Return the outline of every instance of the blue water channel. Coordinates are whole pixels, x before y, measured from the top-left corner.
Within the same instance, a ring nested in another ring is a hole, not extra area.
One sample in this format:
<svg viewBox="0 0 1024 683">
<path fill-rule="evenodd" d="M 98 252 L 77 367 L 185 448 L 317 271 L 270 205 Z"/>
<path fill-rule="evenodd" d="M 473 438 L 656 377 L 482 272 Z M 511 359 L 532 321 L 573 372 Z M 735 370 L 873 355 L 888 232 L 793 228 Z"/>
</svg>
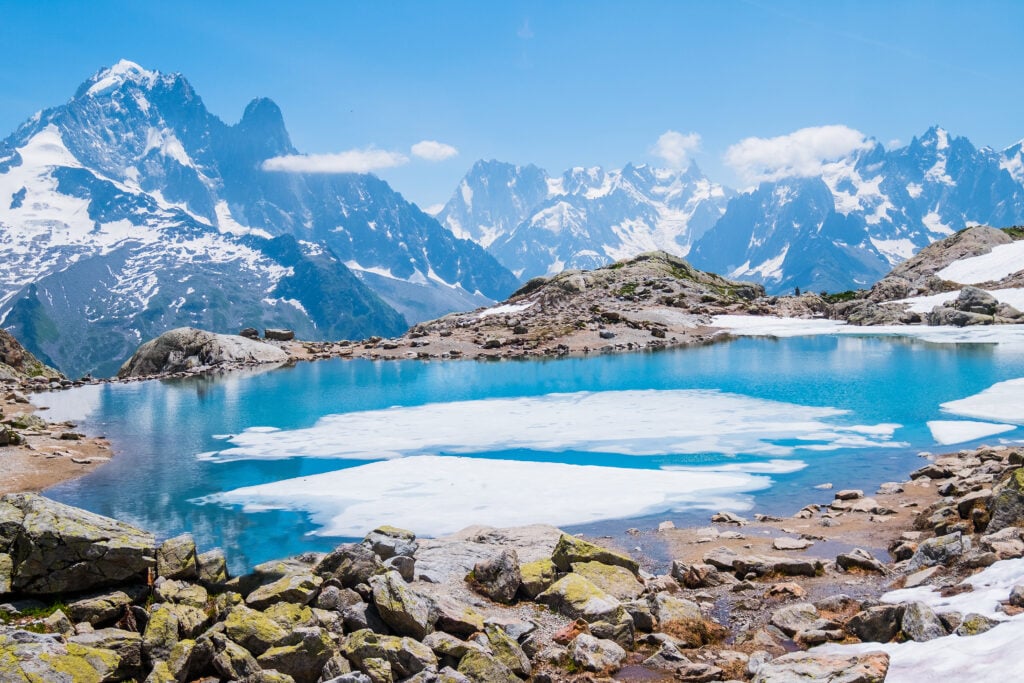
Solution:
<svg viewBox="0 0 1024 683">
<path fill-rule="evenodd" d="M 796 455 L 808 467 L 789 474 L 771 474 L 771 487 L 749 494 L 755 511 L 788 515 L 809 501 L 826 502 L 832 494 L 812 488 L 823 482 L 872 490 L 880 482 L 903 478 L 920 464 L 919 451 L 954 450 L 963 446 L 938 447 L 925 423 L 930 420 L 958 418 L 941 412 L 940 403 L 974 395 L 1003 380 L 1024 377 L 1024 354 L 989 345 L 938 345 L 897 338 L 822 336 L 784 339 L 743 338 L 707 346 L 668 351 L 540 361 L 397 361 L 333 360 L 304 363 L 264 372 L 88 387 L 52 396 L 51 419 L 72 416 L 87 433 L 109 437 L 117 457 L 87 476 L 50 488 L 47 496 L 141 526 L 163 537 L 190 530 L 201 548 L 225 547 L 235 572 L 264 560 L 311 550 L 329 550 L 340 540 L 309 534 L 316 529 L 302 512 L 268 511 L 256 512 L 196 502 L 203 496 L 246 486 L 362 465 L 365 461 L 306 458 L 212 462 L 196 456 L 226 447 L 222 436 L 258 426 L 289 430 L 310 427 L 324 415 L 435 403 L 505 397 L 527 397 L 566 392 L 647 389 L 708 389 L 805 406 L 839 408 L 850 412 L 841 419 L 849 424 L 899 423 L 892 439 L 901 445 L 800 452 Z M 656 469 L 666 465 L 698 465 L 758 459 L 751 454 L 663 454 L 642 457 L 609 453 L 532 451 L 500 448 L 470 456 Z M 681 510 L 638 519 L 613 519 L 568 530 L 620 534 L 630 527 L 650 528 L 666 518 L 681 524 L 707 518 L 707 513 Z M 987 440 L 1024 438 L 1023 428 Z M 466 526 L 475 522 L 467 512 Z"/>
</svg>

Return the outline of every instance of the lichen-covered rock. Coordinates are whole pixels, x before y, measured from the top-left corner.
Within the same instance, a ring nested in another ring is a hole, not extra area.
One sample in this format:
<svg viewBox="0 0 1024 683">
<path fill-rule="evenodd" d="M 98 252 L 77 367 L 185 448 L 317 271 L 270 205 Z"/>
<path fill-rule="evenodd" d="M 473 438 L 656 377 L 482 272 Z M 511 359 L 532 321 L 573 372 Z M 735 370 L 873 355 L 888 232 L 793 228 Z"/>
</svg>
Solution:
<svg viewBox="0 0 1024 683">
<path fill-rule="evenodd" d="M 571 571 L 571 564 L 579 562 L 596 562 L 623 567 L 627 569 L 635 575 L 639 570 L 639 564 L 630 557 L 567 534 L 562 534 L 552 554 L 552 562 L 562 571 L 566 572 Z"/>
<path fill-rule="evenodd" d="M 876 642 L 883 643 L 891 641 L 899 631 L 904 609 L 902 605 L 879 605 L 862 611 L 856 614 L 846 623 L 845 628 L 847 632 L 865 642 Z"/>
<path fill-rule="evenodd" d="M 496 658 L 483 652 L 471 651 L 464 656 L 458 667 L 457 671 L 476 683 L 519 683 L 519 678 L 506 666 Z"/>
<path fill-rule="evenodd" d="M 256 363 L 285 362 L 288 358 L 287 353 L 276 346 L 234 335 L 217 334 L 193 328 L 185 327 L 171 330 L 154 339 L 142 344 L 117 373 L 119 378 L 144 376 L 185 371 L 200 367 L 206 367 L 229 363 Z"/>
<path fill-rule="evenodd" d="M 972 636 L 981 634 L 991 629 L 1000 623 L 986 616 L 974 613 L 970 613 L 964 616 L 959 626 L 955 629 L 955 633 L 960 636 Z"/>
<path fill-rule="evenodd" d="M 943 565 L 949 565 L 965 553 L 970 550 L 971 546 L 970 538 L 963 536 L 959 531 L 949 534 L 928 539 L 920 544 L 907 565 L 907 571 L 913 572 L 928 566 Z"/>
<path fill-rule="evenodd" d="M 989 505 L 990 519 L 986 532 L 991 533 L 1005 528 L 1024 524 L 1024 468 L 1017 468 L 1010 474 L 1009 478 L 993 488 L 992 497 Z"/>
<path fill-rule="evenodd" d="M 315 573 L 328 578 L 336 578 L 345 588 L 351 588 L 359 584 L 368 583 L 370 578 L 383 570 L 382 562 L 372 549 L 362 544 L 343 544 L 324 557 L 315 568 Z"/>
<path fill-rule="evenodd" d="M 74 635 L 67 638 L 67 642 L 90 648 L 111 651 L 117 654 L 120 662 L 112 673 L 110 680 L 126 680 L 138 678 L 142 671 L 142 638 L 139 633 L 115 628 L 105 628 L 91 632 Z"/>
<path fill-rule="evenodd" d="M 473 634 L 484 629 L 484 618 L 482 614 L 470 606 L 444 594 L 431 597 L 432 612 L 436 617 L 435 628 L 452 634 L 459 637 L 467 638 Z"/>
<path fill-rule="evenodd" d="M 143 634 L 142 649 L 145 660 L 151 664 L 158 660 L 166 660 L 174 646 L 179 640 L 179 621 L 177 615 L 171 610 L 169 605 L 162 604 L 154 607 L 150 613 L 150 617 Z"/>
<path fill-rule="evenodd" d="M 432 630 L 435 619 L 431 609 L 431 603 L 426 597 L 419 594 L 408 585 L 397 572 L 391 571 L 375 576 L 370 579 L 374 604 L 385 623 L 400 635 L 406 635 L 421 640 Z"/>
<path fill-rule="evenodd" d="M 509 604 L 513 601 L 521 583 L 522 579 L 518 557 L 514 549 L 505 548 L 494 557 L 476 564 L 471 574 L 471 584 L 474 589 L 496 602 Z"/>
<path fill-rule="evenodd" d="M 171 580 L 158 581 L 155 587 L 155 598 L 160 602 L 169 602 L 203 608 L 208 604 L 209 596 L 207 590 L 200 585 L 183 581 Z"/>
<path fill-rule="evenodd" d="M 524 678 L 529 677 L 531 673 L 531 665 L 529 659 L 516 640 L 511 637 L 500 627 L 488 624 L 485 628 L 485 634 L 490 645 L 490 649 L 493 656 L 517 675 Z"/>
<path fill-rule="evenodd" d="M 644 586 L 638 581 L 633 573 L 624 567 L 596 562 L 578 562 L 571 565 L 572 572 L 580 575 L 587 579 L 596 586 L 619 600 L 634 600 L 644 592 Z"/>
<path fill-rule="evenodd" d="M 622 608 L 619 601 L 596 586 L 584 577 L 569 573 L 535 598 L 537 602 L 548 605 L 560 613 L 572 619 L 581 618 L 588 622 L 613 619 Z"/>
<path fill-rule="evenodd" d="M 0 500 L 0 551 L 12 557 L 11 590 L 28 595 L 40 595 L 79 592 L 145 578 L 148 571 L 155 566 L 155 538 L 150 534 L 118 521 L 56 502 L 35 494 L 6 494 Z M 10 552 L 16 546 L 17 553 Z"/>
<path fill-rule="evenodd" d="M 130 597 L 122 591 L 113 591 L 85 597 L 68 604 L 68 612 L 71 619 L 77 623 L 85 622 L 94 626 L 104 623 L 110 623 L 121 617 L 132 601 Z"/>
<path fill-rule="evenodd" d="M 101 683 L 117 679 L 115 673 L 120 665 L 120 657 L 113 651 L 89 647 L 76 643 L 64 643 L 59 636 L 32 633 L 27 631 L 0 632 L 0 681 L 7 683 Z"/>
<path fill-rule="evenodd" d="M 804 652 L 793 652 L 763 663 L 758 669 L 752 683 L 792 683 L 796 681 L 821 681 L 849 683 L 883 683 L 888 672 L 889 655 L 879 652 L 871 652 L 860 655 L 827 655 Z"/>
<path fill-rule="evenodd" d="M 165 540 L 157 549 L 157 575 L 170 579 L 180 579 L 193 580 L 198 578 L 196 550 L 196 545 L 192 535 L 187 533 Z"/>
<path fill-rule="evenodd" d="M 901 622 L 901 631 L 905 637 L 918 642 L 924 642 L 947 635 L 947 631 L 936 613 L 925 603 L 915 601 L 905 605 Z"/>
<path fill-rule="evenodd" d="M 657 652 L 643 662 L 644 666 L 654 669 L 672 672 L 677 680 L 697 682 L 703 682 L 721 680 L 723 673 L 721 669 L 712 665 L 700 662 L 694 662 L 681 653 L 678 647 L 669 640 L 662 642 Z"/>
<path fill-rule="evenodd" d="M 240 604 L 229 611 L 224 621 L 225 631 L 228 637 L 256 656 L 260 655 L 271 647 L 292 643 L 291 632 L 263 613 Z"/>
<path fill-rule="evenodd" d="M 607 672 L 618 668 L 626 658 L 626 651 L 616 643 L 610 640 L 603 640 L 587 634 L 580 634 L 568 646 L 569 657 L 576 667 L 589 672 Z"/>
<path fill-rule="evenodd" d="M 247 596 L 245 600 L 246 604 L 255 609 L 263 609 L 277 602 L 291 602 L 303 605 L 310 603 L 314 600 L 323 581 L 320 577 L 312 574 L 289 574 L 271 583 L 258 587 Z"/>
<path fill-rule="evenodd" d="M 334 654 L 334 646 L 328 634 L 322 628 L 298 628 L 292 633 L 295 644 L 271 647 L 257 657 L 258 664 L 265 669 L 272 669 L 291 676 L 296 683 L 317 683 L 324 667 Z"/>
<path fill-rule="evenodd" d="M 210 637 L 215 653 L 212 659 L 212 665 L 214 669 L 223 679 L 240 680 L 260 672 L 261 668 L 254 657 L 246 650 L 220 633 L 213 633 Z"/>
<path fill-rule="evenodd" d="M 558 569 L 550 559 L 545 558 L 537 561 L 521 564 L 520 569 L 521 582 L 520 587 L 520 593 L 526 598 L 532 600 L 538 595 L 549 588 L 555 582 Z"/>
<path fill-rule="evenodd" d="M 359 669 L 363 669 L 364 662 L 368 659 L 382 659 L 388 662 L 397 678 L 406 678 L 426 669 L 437 667 L 437 658 L 429 647 L 409 637 L 388 636 L 375 633 L 367 629 L 363 629 L 350 634 L 344 638 L 340 645 L 340 652 Z"/>
<path fill-rule="evenodd" d="M 201 554 L 197 556 L 197 563 L 198 579 L 201 584 L 208 588 L 220 586 L 228 580 L 228 575 L 226 558 L 223 550 L 216 548 Z"/>
<path fill-rule="evenodd" d="M 818 610 L 813 604 L 802 602 L 786 605 L 776 610 L 771 616 L 770 623 L 788 636 L 793 636 L 798 632 L 812 628 L 819 618 Z"/>
<path fill-rule="evenodd" d="M 385 525 L 377 528 L 367 534 L 362 543 L 369 548 L 382 560 L 386 560 L 394 556 L 406 556 L 413 557 L 418 549 L 418 545 L 415 540 L 416 536 L 413 532 L 395 527 Z"/>
</svg>

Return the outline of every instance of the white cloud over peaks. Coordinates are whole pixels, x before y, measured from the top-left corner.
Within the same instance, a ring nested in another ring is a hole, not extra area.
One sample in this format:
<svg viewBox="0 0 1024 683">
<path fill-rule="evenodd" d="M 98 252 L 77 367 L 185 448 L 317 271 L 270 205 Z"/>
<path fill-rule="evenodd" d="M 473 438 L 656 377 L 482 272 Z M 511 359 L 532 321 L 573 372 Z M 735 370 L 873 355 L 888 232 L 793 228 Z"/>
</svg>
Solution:
<svg viewBox="0 0 1024 683">
<path fill-rule="evenodd" d="M 805 177 L 819 174 L 826 163 L 836 160 L 858 150 L 870 147 L 871 143 L 863 133 L 843 125 L 829 125 L 801 129 L 787 135 L 770 138 L 749 137 L 729 147 L 724 156 L 724 161 L 745 179 L 751 182 L 770 181 L 788 177 Z"/>
<path fill-rule="evenodd" d="M 690 162 L 689 155 L 700 147 L 701 135 L 692 132 L 685 134 L 672 130 L 668 130 L 660 136 L 651 150 L 651 154 L 664 160 L 670 167 L 679 169 L 686 168 Z"/>
<path fill-rule="evenodd" d="M 261 166 L 262 170 L 267 171 L 297 173 L 367 173 L 403 165 L 410 160 L 403 154 L 391 151 L 369 148 L 351 150 L 330 154 L 289 155 L 271 158 L 264 161 Z"/>
<path fill-rule="evenodd" d="M 411 146 L 411 153 L 417 157 L 429 161 L 443 161 L 458 155 L 458 151 L 454 146 L 432 140 L 423 140 Z"/>
</svg>

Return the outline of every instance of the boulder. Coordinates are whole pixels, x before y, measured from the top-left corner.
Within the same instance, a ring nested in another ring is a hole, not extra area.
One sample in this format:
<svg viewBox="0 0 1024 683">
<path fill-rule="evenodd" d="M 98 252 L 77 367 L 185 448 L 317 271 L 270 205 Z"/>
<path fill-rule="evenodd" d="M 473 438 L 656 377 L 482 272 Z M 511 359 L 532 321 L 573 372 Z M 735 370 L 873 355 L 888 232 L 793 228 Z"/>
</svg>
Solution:
<svg viewBox="0 0 1024 683">
<path fill-rule="evenodd" d="M 179 620 L 176 614 L 166 605 L 157 605 L 151 610 L 149 620 L 143 633 L 142 649 L 145 660 L 151 664 L 158 660 L 166 660 L 172 649 L 179 641 Z"/>
<path fill-rule="evenodd" d="M 522 581 L 522 577 L 518 557 L 514 549 L 503 549 L 499 554 L 490 559 L 476 564 L 471 574 L 471 584 L 475 590 L 497 602 L 509 604 L 513 601 Z"/>
<path fill-rule="evenodd" d="M 155 539 L 152 535 L 118 521 L 50 500 L 36 494 L 7 494 L 0 499 L 0 551 L 11 559 L 10 579 L 11 591 L 32 595 L 80 592 L 146 578 L 149 570 L 155 567 Z"/>
<path fill-rule="evenodd" d="M 864 571 L 883 573 L 887 571 L 885 565 L 872 555 L 866 551 L 860 548 L 854 548 L 851 552 L 838 555 L 836 559 L 836 564 L 844 570 L 858 569 Z"/>
<path fill-rule="evenodd" d="M 946 636 L 948 632 L 935 612 L 925 603 L 915 601 L 905 605 L 901 622 L 901 630 L 905 637 L 914 641 L 923 642 Z"/>
<path fill-rule="evenodd" d="M 421 640 L 432 630 L 436 617 L 432 612 L 430 600 L 414 591 L 396 571 L 390 571 L 370 578 L 373 602 L 384 622 L 399 635 L 406 635 Z"/>
<path fill-rule="evenodd" d="M 219 587 L 228 580 L 228 573 L 225 554 L 223 550 L 216 548 L 201 554 L 197 556 L 197 563 L 198 579 L 201 584 L 208 588 Z"/>
<path fill-rule="evenodd" d="M 542 559 L 520 565 L 520 574 L 521 578 L 520 591 L 525 598 L 532 600 L 538 595 L 547 589 L 555 582 L 558 569 L 550 559 Z"/>
<path fill-rule="evenodd" d="M 118 371 L 118 378 L 136 377 L 181 372 L 200 367 L 207 367 L 230 363 L 283 363 L 289 358 L 284 351 L 274 346 L 235 335 L 216 334 L 193 328 L 184 327 L 168 331 L 162 335 L 141 345 L 135 353 Z"/>
<path fill-rule="evenodd" d="M 115 628 L 106 628 L 71 636 L 67 638 L 67 642 L 91 648 L 115 652 L 119 659 L 119 663 L 110 680 L 127 680 L 139 677 L 142 672 L 142 638 L 139 633 Z"/>
<path fill-rule="evenodd" d="M 215 633 L 210 636 L 215 654 L 212 659 L 212 667 L 223 679 L 242 680 L 261 672 L 261 668 L 256 660 L 249 652 L 220 633 Z"/>
<path fill-rule="evenodd" d="M 264 338 L 268 340 L 281 341 L 290 341 L 294 339 L 295 335 L 293 330 L 285 329 L 266 328 L 264 331 Z"/>
<path fill-rule="evenodd" d="M 1009 478 L 994 487 L 990 504 L 990 520 L 986 529 L 989 533 L 1013 526 L 1021 526 L 1024 522 L 1024 468 L 1017 468 L 1010 474 Z"/>
<path fill-rule="evenodd" d="M 271 647 L 257 657 L 257 661 L 263 669 L 271 669 L 292 677 L 295 683 L 317 683 L 324 667 L 334 653 L 334 645 L 328 634 L 322 629 L 317 627 L 296 629 L 293 633 L 294 644 Z"/>
<path fill-rule="evenodd" d="M 112 650 L 96 648 L 73 642 L 64 642 L 60 636 L 16 630 L 9 632 L 0 632 L 0 680 L 16 683 L 54 682 L 91 683 L 120 680 L 117 673 L 121 664 L 120 656 Z"/>
<path fill-rule="evenodd" d="M 955 301 L 954 306 L 957 310 L 962 311 L 990 316 L 994 316 L 999 306 L 998 300 L 991 294 L 981 289 L 971 286 L 964 286 Z"/>
<path fill-rule="evenodd" d="M 830 655 L 805 652 L 793 652 L 762 663 L 753 679 L 753 683 L 792 683 L 796 681 L 814 681 L 842 683 L 883 683 L 887 675 L 889 664 L 889 655 L 879 652 L 870 652 L 858 655 Z"/>
<path fill-rule="evenodd" d="M 485 633 L 491 653 L 495 658 L 507 667 L 515 674 L 524 678 L 530 677 L 531 671 L 531 665 L 529 659 L 517 641 L 496 625 L 488 624 L 485 628 Z"/>
<path fill-rule="evenodd" d="M 974 613 L 970 613 L 964 616 L 959 626 L 955 629 L 955 633 L 960 636 L 973 636 L 986 632 L 1000 623 L 986 616 Z"/>
<path fill-rule="evenodd" d="M 900 630 L 904 607 L 900 605 L 879 605 L 862 611 L 856 614 L 846 623 L 845 628 L 847 632 L 865 642 L 874 642 L 885 643 L 891 641 Z"/>
<path fill-rule="evenodd" d="M 336 578 L 345 588 L 351 588 L 359 584 L 366 584 L 372 576 L 383 570 L 383 565 L 380 559 L 369 546 L 358 544 L 343 544 L 324 557 L 315 568 L 316 574 L 329 578 Z"/>
<path fill-rule="evenodd" d="M 315 598 L 323 581 L 320 577 L 310 574 L 290 574 L 268 584 L 258 587 L 247 596 L 245 600 L 246 604 L 255 609 L 261 609 L 278 602 L 285 601 L 304 605 L 312 602 Z"/>
<path fill-rule="evenodd" d="M 907 571 L 914 572 L 925 567 L 940 565 L 949 565 L 971 549 L 970 538 L 962 535 L 960 531 L 949 534 L 928 539 L 920 543 L 916 551 L 909 561 L 907 567 Z"/>
<path fill-rule="evenodd" d="M 643 661 L 644 666 L 653 669 L 671 672 L 675 680 L 695 683 L 722 680 L 723 670 L 707 663 L 694 662 L 685 656 L 673 642 L 665 639 L 654 654 Z"/>
<path fill-rule="evenodd" d="M 407 678 L 427 669 L 437 667 L 437 658 L 429 647 L 409 637 L 403 637 L 380 635 L 365 629 L 347 635 L 340 644 L 340 652 L 359 669 L 363 669 L 366 660 L 375 659 L 387 661 L 396 678 Z"/>
<path fill-rule="evenodd" d="M 397 555 L 413 557 L 418 549 L 418 545 L 415 541 L 416 537 L 413 532 L 395 527 L 389 526 L 381 526 L 370 532 L 363 540 L 363 545 L 370 548 L 383 561 Z"/>
<path fill-rule="evenodd" d="M 495 657 L 483 652 L 471 651 L 464 656 L 458 665 L 458 672 L 468 678 L 475 683 L 519 683 L 520 679 L 506 666 Z"/>
<path fill-rule="evenodd" d="M 620 600 L 634 600 L 644 592 L 644 586 L 637 579 L 633 573 L 624 567 L 596 562 L 577 562 L 571 564 L 572 572 L 587 579 L 600 589 Z"/>
<path fill-rule="evenodd" d="M 69 617 L 76 623 L 86 622 L 94 626 L 105 623 L 110 623 L 120 618 L 132 601 L 130 596 L 122 591 L 114 591 L 84 597 L 69 604 L 68 609 Z"/>
<path fill-rule="evenodd" d="M 814 628 L 820 618 L 817 608 L 811 603 L 793 603 L 777 609 L 771 616 L 770 623 L 787 635 L 792 637 L 798 632 Z"/>
<path fill-rule="evenodd" d="M 536 601 L 551 607 L 560 613 L 572 619 L 581 618 L 588 622 L 613 619 L 622 608 L 619 601 L 596 586 L 584 577 L 574 574 L 568 574 L 537 596 Z"/>
<path fill-rule="evenodd" d="M 639 572 L 639 564 L 630 557 L 567 534 L 562 534 L 552 554 L 551 560 L 560 570 L 566 572 L 571 571 L 571 564 L 579 562 L 599 562 L 605 564 L 624 567 L 635 575 Z"/>
<path fill-rule="evenodd" d="M 580 634 L 567 646 L 570 659 L 578 669 L 596 673 L 602 673 L 615 670 L 622 664 L 626 657 L 626 651 L 616 643 L 610 640 L 603 640 L 587 634 Z"/>
<path fill-rule="evenodd" d="M 257 329 L 252 327 L 246 327 L 239 332 L 239 336 L 249 339 L 255 340 L 259 340 L 259 333 Z"/>
<path fill-rule="evenodd" d="M 209 593 L 200 585 L 183 581 L 169 580 L 159 580 L 155 587 L 155 599 L 159 602 L 168 602 L 193 606 L 194 607 L 205 608 L 209 599 Z"/>
<path fill-rule="evenodd" d="M 225 632 L 230 639 L 237 643 L 256 656 L 260 655 L 271 647 L 293 643 L 290 630 L 285 628 L 263 613 L 242 605 L 237 605 L 229 611 L 224 621 Z"/>
<path fill-rule="evenodd" d="M 157 576 L 173 579 L 179 579 L 194 580 L 198 577 L 195 541 L 191 534 L 186 533 L 166 540 L 157 549 Z"/>
</svg>

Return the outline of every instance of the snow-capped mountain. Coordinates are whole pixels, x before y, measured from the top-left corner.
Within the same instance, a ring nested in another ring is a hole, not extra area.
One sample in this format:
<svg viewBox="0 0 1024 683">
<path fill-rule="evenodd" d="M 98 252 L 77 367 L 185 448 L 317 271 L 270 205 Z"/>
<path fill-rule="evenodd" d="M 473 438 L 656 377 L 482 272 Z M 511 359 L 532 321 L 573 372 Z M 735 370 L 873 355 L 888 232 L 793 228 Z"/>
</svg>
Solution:
<svg viewBox="0 0 1024 683">
<path fill-rule="evenodd" d="M 770 180 L 740 194 L 710 181 L 694 166 L 682 173 L 628 165 L 619 172 L 576 168 L 555 179 L 534 166 L 521 167 L 492 161 L 474 164 L 438 217 L 453 233 L 476 240 L 522 279 L 556 272 L 565 268 L 589 268 L 652 249 L 662 249 L 688 258 L 696 267 L 732 278 L 760 282 L 772 293 L 786 293 L 795 288 L 834 291 L 866 287 L 925 246 L 972 224 L 1004 226 L 1024 224 L 1024 141 L 1000 152 L 974 145 L 935 126 L 903 148 L 889 150 L 875 141 L 847 156 L 822 165 L 820 175 Z"/>
<path fill-rule="evenodd" d="M 1024 223 L 1024 174 L 1020 143 L 1002 152 L 975 148 L 967 138 L 955 137 L 935 126 L 903 148 L 888 151 L 879 143 L 824 166 L 820 176 L 767 182 L 731 201 L 723 217 L 694 247 L 690 256 L 695 265 L 735 278 L 757 280 L 774 292 L 786 292 L 794 288 L 835 291 L 869 286 L 893 267 L 933 242 L 973 224 L 1008 226 Z"/>
<path fill-rule="evenodd" d="M 242 326 L 289 326 L 307 338 L 334 338 L 397 333 L 409 322 L 505 297 L 515 286 L 514 277 L 476 244 L 456 238 L 374 175 L 292 175 L 261 170 L 263 160 L 294 152 L 278 106 L 266 99 L 253 100 L 238 123 L 230 126 L 208 112 L 190 84 L 180 74 L 160 74 L 124 60 L 87 80 L 68 103 L 36 114 L 0 144 L 0 318 L 33 352 L 73 376 L 89 371 L 107 374 L 142 341 L 181 324 L 234 333 Z"/>
<path fill-rule="evenodd" d="M 661 249 L 685 255 L 693 241 L 711 227 L 720 216 L 731 192 L 709 181 L 694 164 L 686 172 L 629 165 L 620 170 L 607 171 L 600 168 L 573 168 L 556 178 L 534 165 L 520 166 L 494 161 L 479 161 L 471 168 L 437 218 L 455 234 L 476 240 L 522 280 L 557 273 L 567 268 L 591 268 L 648 251 Z"/>
</svg>

